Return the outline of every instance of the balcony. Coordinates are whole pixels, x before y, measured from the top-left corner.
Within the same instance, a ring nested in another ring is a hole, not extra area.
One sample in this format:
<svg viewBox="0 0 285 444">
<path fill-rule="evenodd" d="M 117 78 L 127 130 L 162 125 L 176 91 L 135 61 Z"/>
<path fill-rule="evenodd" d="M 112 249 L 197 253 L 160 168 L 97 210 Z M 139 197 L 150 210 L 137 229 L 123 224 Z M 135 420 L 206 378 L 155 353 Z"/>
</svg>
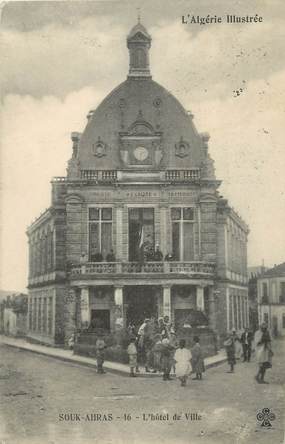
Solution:
<svg viewBox="0 0 285 444">
<path fill-rule="evenodd" d="M 201 173 L 199 168 L 193 168 L 186 170 L 150 170 L 137 170 L 133 169 L 125 170 L 106 170 L 84 169 L 80 170 L 80 176 L 74 180 L 95 182 L 112 183 L 122 181 L 129 181 L 136 180 L 160 182 L 169 182 L 173 183 L 180 182 L 180 183 L 187 182 L 195 182 L 199 181 L 201 177 Z M 65 177 L 58 176 L 53 178 L 53 182 L 67 182 L 69 179 Z"/>
<path fill-rule="evenodd" d="M 136 274 L 140 275 L 144 274 L 153 275 L 161 274 L 175 275 L 183 275 L 186 277 L 202 276 L 208 278 L 213 278 L 215 271 L 215 264 L 207 262 L 147 262 L 143 263 L 135 262 L 89 262 L 83 265 L 75 265 L 71 267 L 70 273 L 70 277 L 74 279 L 86 276 L 118 275 L 132 275 Z"/>
</svg>

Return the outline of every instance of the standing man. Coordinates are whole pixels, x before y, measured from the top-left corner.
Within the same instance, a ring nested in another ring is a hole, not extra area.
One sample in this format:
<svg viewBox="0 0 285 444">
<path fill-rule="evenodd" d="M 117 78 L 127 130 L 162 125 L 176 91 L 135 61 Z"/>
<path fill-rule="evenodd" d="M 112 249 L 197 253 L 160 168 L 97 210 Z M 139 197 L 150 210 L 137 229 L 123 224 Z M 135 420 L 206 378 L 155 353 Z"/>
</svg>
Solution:
<svg viewBox="0 0 285 444">
<path fill-rule="evenodd" d="M 145 364 L 146 371 L 148 372 L 149 370 L 147 364 L 147 358 L 146 354 L 148 350 L 149 343 L 148 342 L 149 324 L 150 320 L 149 318 L 145 318 L 144 322 L 140 326 L 138 331 L 137 342 L 139 358 L 141 358 L 139 360 L 141 364 Z"/>
<path fill-rule="evenodd" d="M 163 255 L 161 251 L 160 252 L 159 244 L 156 244 L 155 253 L 154 251 L 153 257 L 153 261 L 157 261 L 159 262 L 163 261 Z"/>
<path fill-rule="evenodd" d="M 234 365 L 236 364 L 235 351 L 235 345 L 236 333 L 234 329 L 232 332 L 227 338 L 224 343 L 224 344 L 226 351 L 228 363 L 230 366 L 230 370 L 227 372 L 230 373 L 234 373 Z"/>
<path fill-rule="evenodd" d="M 241 336 L 241 341 L 243 349 L 243 362 L 250 362 L 251 354 L 252 342 L 252 338 L 253 340 L 252 334 L 247 327 L 244 330 L 244 331 Z"/>
<path fill-rule="evenodd" d="M 271 347 L 271 340 L 270 335 L 268 331 L 266 323 L 262 323 L 259 330 L 255 334 L 254 340 L 255 344 L 256 355 L 258 366 L 258 371 L 255 377 L 256 381 L 260 384 L 266 384 L 269 382 L 264 381 L 264 377 L 267 369 L 272 367 L 272 359 L 273 353 Z"/>
<path fill-rule="evenodd" d="M 107 347 L 105 342 L 103 338 L 103 333 L 99 332 L 98 333 L 98 338 L 97 338 L 95 347 L 96 347 L 97 368 L 97 373 L 102 374 L 106 373 L 104 369 L 103 370 L 103 366 L 105 358 L 105 350 Z"/>
<path fill-rule="evenodd" d="M 163 379 L 164 381 L 173 380 L 170 376 L 171 369 L 172 365 L 172 353 L 174 349 L 174 348 L 170 343 L 169 339 L 168 338 L 164 338 L 163 340 L 162 338 L 161 358 L 161 365 L 163 373 Z"/>
</svg>

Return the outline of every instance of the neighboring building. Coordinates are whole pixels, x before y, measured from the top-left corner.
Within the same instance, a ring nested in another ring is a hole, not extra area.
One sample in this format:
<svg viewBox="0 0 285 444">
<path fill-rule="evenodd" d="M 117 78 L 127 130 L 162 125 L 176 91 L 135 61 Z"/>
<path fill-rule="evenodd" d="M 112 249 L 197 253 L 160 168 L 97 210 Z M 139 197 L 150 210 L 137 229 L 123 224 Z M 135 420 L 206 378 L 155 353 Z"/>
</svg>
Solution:
<svg viewBox="0 0 285 444">
<path fill-rule="evenodd" d="M 5 296 L 7 297 L 1 300 L 0 305 L 0 331 L 6 335 L 17 336 L 25 336 L 27 332 L 27 322 L 28 302 L 28 298 L 27 294 L 17 293 Z"/>
<path fill-rule="evenodd" d="M 284 263 L 277 265 L 263 273 L 257 280 L 258 303 L 259 309 L 259 322 L 266 322 L 274 336 L 285 335 L 285 261 Z"/>
<path fill-rule="evenodd" d="M 253 332 L 257 330 L 259 326 L 258 311 L 258 307 L 257 284 L 257 280 L 260 275 L 265 272 L 268 268 L 263 265 L 261 266 L 254 266 L 248 267 L 248 289 L 249 311 L 249 327 Z"/>
<path fill-rule="evenodd" d="M 89 112 L 87 126 L 82 134 L 72 132 L 73 150 L 66 177 L 57 177 L 52 180 L 52 205 L 28 229 L 30 258 L 29 267 L 29 337 L 48 343 L 66 343 L 71 334 L 77 329 L 91 324 L 112 332 L 134 321 L 138 325 L 144 317 L 168 315 L 176 325 L 182 325 L 189 314 L 199 323 L 201 311 L 215 333 L 223 336 L 233 328 L 241 329 L 248 324 L 247 269 L 247 242 L 248 228 L 238 215 L 217 192 L 222 181 L 216 180 L 213 162 L 208 152 L 208 133 L 198 133 L 193 123 L 193 115 L 185 110 L 175 97 L 152 79 L 149 64 L 151 37 L 139 22 L 131 31 L 127 39 L 130 58 L 129 74 L 126 80 L 111 92 L 96 109 Z M 163 253 L 163 258 L 153 252 L 156 248 Z"/>
</svg>

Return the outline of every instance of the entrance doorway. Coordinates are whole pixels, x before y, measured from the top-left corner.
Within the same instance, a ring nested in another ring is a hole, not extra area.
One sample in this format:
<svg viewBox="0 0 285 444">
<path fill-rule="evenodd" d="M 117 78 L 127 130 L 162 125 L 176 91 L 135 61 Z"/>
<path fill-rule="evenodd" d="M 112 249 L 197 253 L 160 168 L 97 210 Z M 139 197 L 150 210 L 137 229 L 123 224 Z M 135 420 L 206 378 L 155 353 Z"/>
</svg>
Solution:
<svg viewBox="0 0 285 444">
<path fill-rule="evenodd" d="M 110 310 L 103 309 L 97 310 L 92 309 L 91 312 L 91 324 L 93 328 L 100 328 L 105 330 L 110 331 Z"/>
<path fill-rule="evenodd" d="M 125 301 L 127 309 L 126 310 L 126 317 L 127 325 L 133 322 L 137 328 L 141 325 L 145 318 L 149 318 L 153 317 L 157 318 L 158 314 L 158 309 L 157 290 L 150 286 L 127 286 L 124 291 Z"/>
<path fill-rule="evenodd" d="M 129 208 L 129 261 L 140 261 L 149 260 L 154 250 L 154 208 Z"/>
</svg>

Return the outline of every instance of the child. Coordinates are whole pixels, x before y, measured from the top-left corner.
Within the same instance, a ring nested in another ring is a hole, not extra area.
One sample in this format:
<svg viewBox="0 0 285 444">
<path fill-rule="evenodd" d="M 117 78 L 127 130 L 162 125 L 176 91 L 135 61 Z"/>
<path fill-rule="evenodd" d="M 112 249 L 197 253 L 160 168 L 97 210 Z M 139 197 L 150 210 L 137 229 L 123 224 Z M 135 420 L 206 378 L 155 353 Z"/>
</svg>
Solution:
<svg viewBox="0 0 285 444">
<path fill-rule="evenodd" d="M 103 368 L 103 366 L 105 355 L 105 348 L 107 347 L 105 342 L 101 335 L 100 335 L 96 341 L 96 349 L 97 367 L 97 373 L 102 374 L 106 373 Z"/>
<path fill-rule="evenodd" d="M 75 334 L 73 333 L 70 337 L 68 341 L 68 345 L 70 350 L 74 350 L 75 338 Z"/>
<path fill-rule="evenodd" d="M 136 375 L 134 372 L 135 367 L 137 370 L 137 349 L 135 344 L 136 340 L 136 338 L 135 337 L 131 337 L 129 347 L 128 345 L 127 352 L 129 356 L 130 374 L 129 376 L 132 377 L 136 377 Z"/>
<path fill-rule="evenodd" d="M 176 375 L 179 379 L 181 382 L 181 386 L 186 386 L 187 378 L 191 371 L 191 364 L 190 362 L 191 358 L 191 354 L 190 350 L 186 349 L 185 346 L 186 343 L 184 339 L 179 340 L 179 347 L 176 351 L 174 357 L 174 359 L 176 363 Z"/>
<path fill-rule="evenodd" d="M 204 361 L 202 353 L 202 350 L 199 341 L 199 337 L 195 336 L 193 339 L 195 344 L 191 351 L 192 357 L 191 361 L 193 374 L 194 373 L 196 373 L 196 380 L 201 380 L 202 378 L 202 374 L 205 370 Z"/>
</svg>

